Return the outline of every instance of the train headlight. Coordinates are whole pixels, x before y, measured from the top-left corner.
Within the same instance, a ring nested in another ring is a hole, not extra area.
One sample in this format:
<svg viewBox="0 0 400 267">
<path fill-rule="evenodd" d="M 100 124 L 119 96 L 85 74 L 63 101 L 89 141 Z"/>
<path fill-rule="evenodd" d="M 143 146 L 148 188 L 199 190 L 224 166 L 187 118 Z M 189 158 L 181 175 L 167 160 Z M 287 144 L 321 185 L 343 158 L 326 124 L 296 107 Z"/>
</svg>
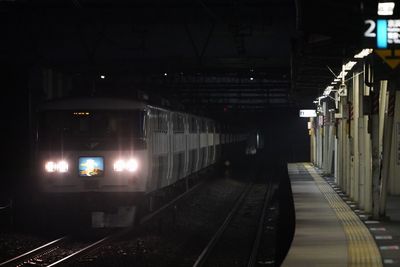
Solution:
<svg viewBox="0 0 400 267">
<path fill-rule="evenodd" d="M 65 161 L 59 161 L 57 164 L 57 168 L 58 172 L 62 173 L 66 173 L 68 170 L 68 163 Z"/>
<path fill-rule="evenodd" d="M 46 161 L 45 168 L 46 172 L 52 173 L 56 171 L 57 169 L 57 165 L 56 163 L 52 161 L 48 161 L 47 163 Z"/>
<path fill-rule="evenodd" d="M 132 172 L 136 172 L 139 166 L 138 165 L 138 161 L 135 159 L 131 159 L 126 162 L 126 166 L 125 167 L 127 171 Z"/>
<path fill-rule="evenodd" d="M 123 160 L 118 160 L 114 162 L 114 171 L 118 172 L 122 172 L 125 168 L 125 161 Z"/>
<path fill-rule="evenodd" d="M 113 167 L 115 172 L 120 172 L 124 171 L 135 172 L 137 171 L 139 167 L 139 162 L 135 159 L 124 160 L 120 159 L 115 161 Z"/>
<path fill-rule="evenodd" d="M 59 172 L 60 173 L 64 173 L 68 172 L 68 168 L 69 168 L 68 162 L 64 160 L 61 160 L 57 162 L 51 161 L 49 161 L 45 163 L 45 168 L 46 172 L 51 173 Z"/>
</svg>

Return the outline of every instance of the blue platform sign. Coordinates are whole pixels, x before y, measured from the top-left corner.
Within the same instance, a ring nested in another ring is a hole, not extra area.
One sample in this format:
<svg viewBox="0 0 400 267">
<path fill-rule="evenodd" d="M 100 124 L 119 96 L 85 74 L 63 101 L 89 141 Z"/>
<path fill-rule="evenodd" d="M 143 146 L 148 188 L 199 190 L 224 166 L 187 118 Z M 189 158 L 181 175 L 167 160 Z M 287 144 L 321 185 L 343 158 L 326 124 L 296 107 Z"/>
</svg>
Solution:
<svg viewBox="0 0 400 267">
<path fill-rule="evenodd" d="M 387 40 L 388 42 L 387 34 L 388 36 L 387 27 L 387 20 L 385 20 L 379 19 L 381 20 L 377 20 L 377 42 L 377 48 L 387 48 Z"/>
<path fill-rule="evenodd" d="M 370 19 L 365 21 L 366 26 L 367 24 L 367 28 L 364 32 L 365 42 L 368 48 L 389 49 L 394 49 L 400 47 L 400 19 L 380 19 L 374 20 Z"/>
</svg>

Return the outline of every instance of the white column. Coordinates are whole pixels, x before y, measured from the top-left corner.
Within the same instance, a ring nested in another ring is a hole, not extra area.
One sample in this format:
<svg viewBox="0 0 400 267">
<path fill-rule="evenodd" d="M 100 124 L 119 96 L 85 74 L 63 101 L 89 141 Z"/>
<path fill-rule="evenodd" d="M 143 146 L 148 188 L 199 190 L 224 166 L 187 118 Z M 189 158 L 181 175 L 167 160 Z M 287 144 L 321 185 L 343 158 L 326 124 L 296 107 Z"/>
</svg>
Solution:
<svg viewBox="0 0 400 267">
<path fill-rule="evenodd" d="M 362 140 L 364 149 L 364 211 L 368 213 L 372 213 L 372 138 L 371 134 L 368 130 L 368 126 L 370 122 L 370 115 L 363 115 L 364 121 L 363 119 L 364 132 L 363 130 L 364 139 Z M 371 97 L 370 90 L 371 92 L 372 87 L 367 86 L 363 82 L 364 96 L 368 96 Z M 365 81 L 366 79 L 365 75 L 366 71 L 364 71 L 364 77 L 363 81 Z M 371 70 L 367 72 L 371 73 Z M 371 106 L 367 107 L 371 109 Z"/>
<path fill-rule="evenodd" d="M 364 90 L 364 83 L 361 74 L 360 75 L 358 81 L 359 86 L 358 90 L 359 100 L 359 104 L 357 110 L 358 114 L 357 118 L 358 122 L 358 144 L 356 144 L 358 147 L 359 156 L 358 158 L 359 162 L 358 166 L 359 170 L 359 205 L 360 209 L 365 209 L 365 187 L 366 177 L 365 162 L 366 160 L 365 155 L 366 145 L 365 138 L 366 128 L 364 112 L 363 100 Z"/>
<path fill-rule="evenodd" d="M 353 123 L 352 132 L 353 144 L 352 142 L 353 148 L 353 169 L 352 176 L 354 183 L 353 194 L 353 199 L 359 203 L 360 198 L 359 193 L 360 186 L 359 175 L 359 137 L 359 124 L 358 126 L 359 118 L 359 108 L 360 104 L 359 97 L 360 96 L 359 91 L 359 73 L 354 73 L 353 76 Z"/>
</svg>

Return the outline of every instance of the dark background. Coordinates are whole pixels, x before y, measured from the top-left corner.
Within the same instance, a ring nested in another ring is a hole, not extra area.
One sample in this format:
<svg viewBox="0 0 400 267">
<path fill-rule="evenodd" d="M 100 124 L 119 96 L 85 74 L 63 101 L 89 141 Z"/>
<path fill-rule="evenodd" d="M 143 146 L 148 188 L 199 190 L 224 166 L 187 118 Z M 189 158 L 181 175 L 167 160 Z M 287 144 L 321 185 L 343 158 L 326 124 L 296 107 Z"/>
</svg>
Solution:
<svg viewBox="0 0 400 267">
<path fill-rule="evenodd" d="M 332 72 L 339 73 L 343 62 L 360 49 L 364 18 L 375 16 L 377 1 L 318 0 L 253 0 L 249 1 L 229 0 L 158 1 L 152 0 L 129 1 L 93 0 L 51 1 L 9 0 L 0 2 L 0 79 L 2 113 L 1 120 L 2 138 L 1 191 L 11 194 L 31 184 L 34 165 L 35 110 L 44 101 L 65 97 L 98 95 L 139 97 L 147 93 L 151 102 L 171 108 L 208 116 L 245 130 L 261 129 L 265 134 L 267 150 L 291 161 L 309 161 L 309 143 L 306 120 L 298 117 L 298 109 L 314 107 L 312 102 L 334 78 Z"/>
</svg>

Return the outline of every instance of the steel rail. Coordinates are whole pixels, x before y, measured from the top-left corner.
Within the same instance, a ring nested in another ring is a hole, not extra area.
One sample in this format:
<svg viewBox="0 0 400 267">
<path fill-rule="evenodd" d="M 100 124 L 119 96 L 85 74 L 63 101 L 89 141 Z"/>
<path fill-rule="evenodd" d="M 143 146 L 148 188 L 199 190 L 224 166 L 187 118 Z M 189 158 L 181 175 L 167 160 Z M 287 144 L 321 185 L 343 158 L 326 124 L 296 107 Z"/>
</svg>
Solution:
<svg viewBox="0 0 400 267">
<path fill-rule="evenodd" d="M 253 183 L 250 183 L 243 191 L 233 207 L 222 224 L 206 246 L 201 253 L 194 264 L 193 267 L 200 267 L 206 262 L 207 258 L 214 247 L 220 239 L 222 235 L 225 231 L 232 220 L 245 198 L 248 194 L 253 186 Z"/>
<path fill-rule="evenodd" d="M 273 184 L 272 179 L 269 179 L 267 186 L 267 190 L 265 194 L 263 206 L 261 215 L 260 216 L 258 227 L 256 234 L 255 240 L 254 240 L 251 253 L 249 258 L 248 261 L 247 267 L 251 267 L 255 266 L 259 248 L 262 237 L 263 230 L 266 213 L 268 206 L 275 190 L 275 189 L 276 188 L 271 185 Z"/>
<path fill-rule="evenodd" d="M 57 261 L 47 266 L 50 267 L 61 266 L 69 264 L 74 261 L 88 254 L 93 253 L 97 249 L 103 246 L 107 243 L 131 232 L 135 227 L 129 227 L 118 232 L 103 238 L 83 248 L 76 252 L 69 255 L 64 258 Z M 174 204 L 182 198 L 186 196 L 200 186 L 204 182 L 200 182 L 185 192 L 153 212 L 144 217 L 140 220 L 139 225 L 142 225 L 149 221 Z"/>
<path fill-rule="evenodd" d="M 50 267 L 66 265 L 84 256 L 93 252 L 97 249 L 103 246 L 107 243 L 120 237 L 127 234 L 132 231 L 134 227 L 130 227 L 117 232 L 105 237 L 61 259 L 46 266 Z M 15 266 L 35 257 L 40 255 L 43 252 L 58 246 L 60 244 L 69 238 L 66 236 L 50 242 L 42 246 L 25 253 L 2 263 L 0 263 L 0 266 Z M 140 220 L 139 225 L 143 225 L 170 207 L 196 189 L 200 187 L 204 182 L 200 182 L 172 200 L 155 211 L 147 215 Z"/>
<path fill-rule="evenodd" d="M 11 266 L 20 264 L 29 259 L 33 258 L 39 254 L 52 248 L 56 247 L 61 243 L 66 241 L 68 237 L 64 236 L 65 237 L 62 237 L 47 243 L 39 247 L 27 252 L 8 260 L 4 262 L 0 263 L 0 266 Z"/>
<path fill-rule="evenodd" d="M 119 236 L 119 232 L 118 234 L 115 234 L 105 237 L 81 249 L 57 261 L 51 264 L 47 265 L 47 267 L 60 266 L 68 264 L 80 258 L 86 254 L 92 252 L 96 249 L 102 246 L 107 242 L 114 238 L 117 235 Z"/>
</svg>

